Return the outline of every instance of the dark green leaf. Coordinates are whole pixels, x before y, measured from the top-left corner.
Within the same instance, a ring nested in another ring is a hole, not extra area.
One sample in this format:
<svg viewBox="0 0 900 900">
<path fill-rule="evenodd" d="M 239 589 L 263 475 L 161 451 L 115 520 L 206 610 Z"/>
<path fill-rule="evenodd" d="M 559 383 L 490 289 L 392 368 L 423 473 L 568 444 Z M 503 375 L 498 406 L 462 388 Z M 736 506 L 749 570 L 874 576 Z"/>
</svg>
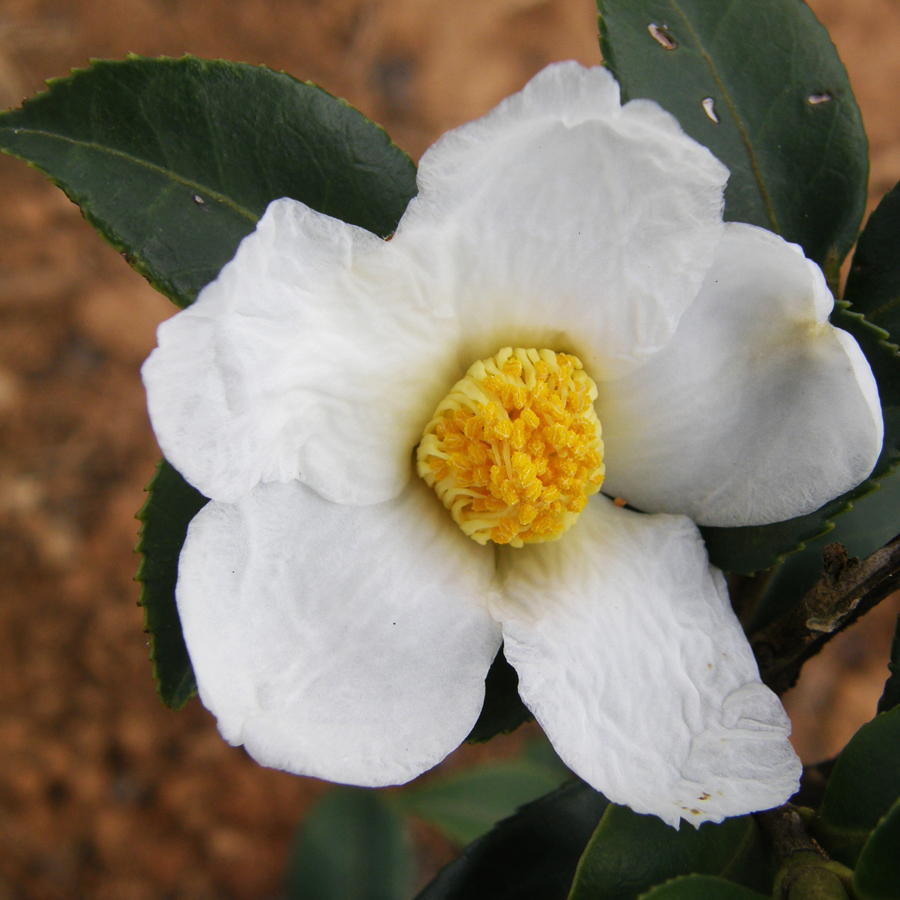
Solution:
<svg viewBox="0 0 900 900">
<path fill-rule="evenodd" d="M 135 579 L 142 583 L 140 603 L 144 608 L 144 629 L 150 636 L 151 659 L 160 697 L 165 705 L 179 710 L 196 692 L 196 682 L 183 637 L 175 599 L 178 558 L 191 520 L 209 500 L 188 484 L 167 461 L 161 460 L 147 488 L 148 496 L 137 517 L 142 523 L 137 549 L 143 556 Z"/>
<path fill-rule="evenodd" d="M 678 831 L 654 816 L 640 815 L 625 807 L 610 804 L 590 842 L 579 865 L 570 900 L 633 900 L 649 889 L 679 875 L 694 873 L 717 875 L 770 894 L 774 872 L 767 866 L 760 834 L 754 818 L 747 816 L 731 818 L 720 824 L 707 823 L 696 829 L 683 821 Z"/>
<path fill-rule="evenodd" d="M 869 834 L 900 796 L 900 705 L 887 712 L 881 713 L 859 730 L 839 756 L 827 786 L 820 817 L 815 823 L 816 835 L 834 858 L 852 868 Z"/>
<path fill-rule="evenodd" d="M 240 240 L 252 230 L 270 201 L 284 196 L 304 201 L 312 208 L 384 236 L 393 231 L 415 189 L 415 167 L 380 128 L 345 103 L 314 86 L 262 67 L 192 58 L 148 59 L 132 56 L 125 61 L 99 61 L 65 79 L 50 81 L 49 90 L 26 102 L 22 108 L 0 115 L 0 149 L 30 163 L 62 188 L 99 232 L 160 290 L 181 306 L 186 306 L 234 254 Z"/>
<path fill-rule="evenodd" d="M 877 489 L 878 483 L 895 468 L 900 457 L 900 356 L 895 345 L 888 342 L 887 333 L 866 321 L 860 314 L 846 309 L 846 304 L 839 303 L 831 317 L 832 323 L 852 334 L 859 344 L 871 366 L 878 385 L 885 427 L 884 443 L 881 455 L 871 476 L 854 489 L 830 502 L 814 513 L 772 525 L 740 528 L 701 528 L 712 562 L 725 570 L 747 574 L 768 568 L 783 560 L 787 554 L 803 548 L 806 542 L 827 534 L 834 528 L 833 518 L 852 509 L 854 503 Z M 889 530 L 893 510 L 889 508 L 879 526 L 879 531 Z M 895 518 L 900 532 L 900 507 Z"/>
<path fill-rule="evenodd" d="M 853 877 L 853 886 L 860 900 L 900 900 L 900 800 L 898 800 L 870 836 L 862 850 Z"/>
<path fill-rule="evenodd" d="M 642 896 L 641 900 L 759 900 L 765 896 L 749 889 L 717 877 L 705 875 L 687 875 L 673 880 L 653 889 Z"/>
<path fill-rule="evenodd" d="M 860 115 L 845 70 L 828 35 L 806 4 L 795 0 L 598 0 L 601 47 L 605 63 L 621 83 L 623 98 L 651 98 L 673 113 L 687 133 L 709 148 L 732 171 L 726 192 L 726 219 L 761 225 L 804 247 L 807 256 L 832 271 L 854 244 L 865 208 L 868 167 L 867 143 Z"/>
<path fill-rule="evenodd" d="M 896 342 L 900 337 L 900 183 L 882 199 L 882 200 L 867 222 L 858 242 L 846 284 L 844 299 L 852 304 L 855 311 L 863 313 L 870 322 L 888 331 Z"/>
<path fill-rule="evenodd" d="M 531 713 L 525 706 L 518 693 L 518 676 L 515 670 L 506 660 L 501 647 L 490 668 L 485 683 L 485 698 L 481 713 L 467 740 L 474 743 L 486 742 L 498 734 L 511 732 L 527 721 L 532 719 Z"/>
<path fill-rule="evenodd" d="M 339 788 L 329 792 L 315 807 L 295 840 L 287 870 L 287 894 L 290 900 L 407 900 L 414 868 L 414 858 L 404 831 L 404 823 L 375 792 L 351 788 Z"/>
<path fill-rule="evenodd" d="M 423 785 L 414 785 L 396 796 L 396 804 L 403 811 L 417 816 L 427 821 L 457 843 L 465 845 L 485 834 L 500 820 L 512 815 L 520 807 L 556 789 L 570 774 L 557 757 L 555 764 L 548 765 L 527 759 L 519 759 L 466 769 L 428 781 Z"/>
<path fill-rule="evenodd" d="M 417 900 L 566 900 L 579 858 L 609 801 L 581 781 L 575 781 L 530 804 L 464 849 L 460 857 L 444 868 L 418 896 Z"/>
<path fill-rule="evenodd" d="M 892 643 L 890 661 L 888 666 L 890 675 L 886 682 L 882 696 L 879 701 L 878 708 L 879 713 L 886 712 L 900 705 L 900 616 L 898 616 L 894 638 Z"/>
</svg>

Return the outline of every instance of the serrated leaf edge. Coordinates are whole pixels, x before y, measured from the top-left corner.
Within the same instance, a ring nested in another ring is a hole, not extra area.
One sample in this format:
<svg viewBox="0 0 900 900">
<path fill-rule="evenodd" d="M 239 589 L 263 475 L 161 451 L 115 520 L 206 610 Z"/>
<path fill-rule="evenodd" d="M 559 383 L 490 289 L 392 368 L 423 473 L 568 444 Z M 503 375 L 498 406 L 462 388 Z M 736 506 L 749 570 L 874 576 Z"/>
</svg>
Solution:
<svg viewBox="0 0 900 900">
<path fill-rule="evenodd" d="M 5 130 L 18 134 L 23 131 L 63 140 L 61 136 L 30 129 L 22 129 L 3 124 L 5 117 L 20 111 L 50 95 L 56 86 L 87 76 L 100 68 L 111 68 L 130 62 L 149 62 L 173 64 L 198 63 L 202 66 L 218 64 L 265 71 L 285 77 L 298 84 L 314 89 L 356 113 L 377 130 L 392 148 L 401 154 L 414 165 L 408 153 L 397 145 L 383 127 L 363 114 L 344 98 L 337 97 L 311 81 L 301 81 L 284 70 L 215 58 L 210 60 L 188 54 L 177 57 L 161 56 L 149 57 L 129 52 L 124 60 L 90 58 L 88 67 L 72 68 L 69 75 L 47 79 L 45 89 L 24 100 L 21 106 L 0 112 L 0 133 Z M 90 210 L 89 201 L 70 189 L 39 165 L 0 145 L 0 152 L 21 160 L 44 176 L 78 206 L 84 218 L 112 248 L 153 287 L 182 310 L 190 305 L 196 297 L 185 295 L 165 280 L 157 278 L 153 270 L 120 237 L 114 228 L 105 224 Z M 256 214 L 206 186 L 183 178 L 174 177 L 169 170 L 116 150 L 103 147 L 109 152 L 172 178 L 173 182 L 180 184 L 195 192 L 204 193 L 243 216 L 254 226 L 260 220 Z M 70 141 L 70 143 L 88 146 L 86 142 Z"/>
<path fill-rule="evenodd" d="M 160 459 L 155 466 L 154 472 L 144 489 L 147 496 L 140 508 L 135 515 L 135 519 L 141 523 L 133 553 L 142 555 L 133 579 L 141 585 L 137 605 L 143 609 L 143 630 L 148 636 L 149 659 L 152 665 L 152 674 L 157 687 L 157 693 L 163 705 L 176 711 L 181 710 L 197 693 L 196 685 L 181 701 L 175 700 L 169 703 L 163 695 L 161 679 L 156 656 L 156 638 L 149 621 L 149 607 L 147 601 L 147 586 L 144 578 L 146 566 L 146 558 L 144 544 L 147 512 L 152 501 L 152 491 L 160 475 L 165 459 Z"/>
</svg>

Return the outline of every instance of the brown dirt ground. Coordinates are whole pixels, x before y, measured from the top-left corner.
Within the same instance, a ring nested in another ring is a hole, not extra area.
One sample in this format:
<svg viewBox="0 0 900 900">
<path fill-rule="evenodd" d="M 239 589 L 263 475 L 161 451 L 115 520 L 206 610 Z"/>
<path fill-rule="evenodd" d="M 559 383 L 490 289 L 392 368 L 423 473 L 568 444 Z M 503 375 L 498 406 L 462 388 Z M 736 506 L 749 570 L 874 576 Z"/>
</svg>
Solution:
<svg viewBox="0 0 900 900">
<path fill-rule="evenodd" d="M 17 161 L 3 157 L 0 166 L 0 547 L 0 900 L 273 898 L 279 896 L 286 848 L 294 826 L 323 785 L 261 768 L 219 739 L 211 718 L 195 700 L 177 715 L 159 705 L 150 675 L 132 553 L 137 527 L 133 517 L 159 454 L 147 421 L 137 368 L 154 344 L 154 327 L 174 310 L 93 233 L 64 195 Z M 550 61 L 567 58 L 598 64 L 592 0 L 390 0 L 230 0 L 0 0 L 0 108 L 9 107 L 90 58 L 192 53 L 264 64 L 315 81 L 377 120 L 416 158 L 441 132 L 486 111 Z M 829 27 L 850 72 L 871 140 L 873 202 L 900 178 L 900 5 L 890 0 L 815 0 L 812 6 Z M 831 756 L 875 709 L 897 604 L 891 603 L 846 635 L 811 665 L 789 699 L 799 751 L 809 760 Z M 424 878 L 453 851 L 423 828 L 417 832 Z M 510 752 L 523 740 L 519 733 L 482 749 L 464 748 L 447 765 Z"/>
</svg>

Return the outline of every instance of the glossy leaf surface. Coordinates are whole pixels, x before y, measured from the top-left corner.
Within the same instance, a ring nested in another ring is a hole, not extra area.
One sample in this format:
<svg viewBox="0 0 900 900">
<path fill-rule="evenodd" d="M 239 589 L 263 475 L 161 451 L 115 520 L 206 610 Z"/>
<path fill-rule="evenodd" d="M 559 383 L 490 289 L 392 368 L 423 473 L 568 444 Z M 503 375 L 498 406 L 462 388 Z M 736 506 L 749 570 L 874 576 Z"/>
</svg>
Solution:
<svg viewBox="0 0 900 900">
<path fill-rule="evenodd" d="M 465 848 L 459 858 L 445 867 L 431 883 L 418 895 L 417 900 L 566 900 L 578 861 L 608 803 L 604 797 L 580 781 L 573 781 L 551 794 L 524 807 L 517 813 Z"/>
<path fill-rule="evenodd" d="M 851 303 L 856 311 L 864 314 L 867 320 L 889 332 L 895 343 L 900 341 L 900 184 L 897 184 L 881 201 L 866 223 L 854 254 L 846 285 L 844 299 Z"/>
<path fill-rule="evenodd" d="M 322 212 L 382 235 L 391 233 L 416 189 L 414 165 L 381 129 L 348 105 L 316 87 L 262 67 L 192 58 L 148 59 L 133 56 L 124 61 L 99 61 L 67 78 L 50 81 L 48 90 L 0 117 L 0 149 L 30 163 L 62 188 L 104 238 L 156 287 L 182 307 L 188 304 L 234 254 L 241 239 L 251 231 L 271 200 L 290 196 Z"/>
<path fill-rule="evenodd" d="M 900 896 L 900 800 L 898 800 L 872 833 L 863 848 L 858 860 L 853 879 L 853 886 L 860 900 L 897 900 Z"/>
<path fill-rule="evenodd" d="M 429 781 L 422 785 L 412 785 L 397 796 L 394 800 L 400 809 L 427 821 L 457 843 L 465 845 L 487 833 L 497 822 L 514 814 L 517 809 L 556 789 L 570 774 L 557 759 L 555 764 L 542 763 L 532 759 L 522 758 L 464 769 Z"/>
<path fill-rule="evenodd" d="M 770 893 L 773 873 L 768 869 L 758 828 L 751 816 L 729 818 L 720 824 L 707 823 L 696 829 L 683 821 L 678 831 L 653 816 L 638 815 L 626 807 L 610 804 L 580 861 L 570 900 L 594 900 L 597 896 L 609 900 L 633 900 L 651 888 L 677 876 L 693 873 L 719 876 Z"/>
<path fill-rule="evenodd" d="M 288 900 L 408 900 L 414 869 L 414 858 L 406 836 L 403 821 L 394 813 L 377 792 L 351 788 L 338 788 L 332 790 L 321 799 L 306 820 L 291 852 L 286 876 Z"/>
<path fill-rule="evenodd" d="M 887 712 L 881 713 L 861 728 L 842 751 L 828 782 L 820 817 L 816 824 L 817 834 L 830 855 L 852 868 L 869 834 L 900 796 L 900 705 Z"/>
<path fill-rule="evenodd" d="M 179 709 L 197 692 L 196 682 L 185 644 L 175 600 L 178 558 L 191 520 L 209 500 L 188 484 L 166 460 L 161 460 L 151 481 L 147 486 L 148 496 L 137 517 L 142 523 L 137 550 L 143 556 L 135 579 L 142 583 L 140 603 L 144 608 L 144 626 L 150 637 L 151 658 L 161 700 L 166 706 Z"/>
<path fill-rule="evenodd" d="M 714 876 L 700 875 L 689 875 L 674 879 L 642 895 L 641 900 L 759 900 L 765 896 L 747 888 Z"/>
</svg>

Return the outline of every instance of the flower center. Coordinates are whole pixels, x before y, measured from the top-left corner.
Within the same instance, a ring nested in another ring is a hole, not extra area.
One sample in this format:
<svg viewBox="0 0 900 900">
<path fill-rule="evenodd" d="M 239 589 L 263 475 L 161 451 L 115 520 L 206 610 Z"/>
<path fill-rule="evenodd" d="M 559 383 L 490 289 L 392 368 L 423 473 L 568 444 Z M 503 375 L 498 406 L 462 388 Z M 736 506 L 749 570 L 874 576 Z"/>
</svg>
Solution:
<svg viewBox="0 0 900 900">
<path fill-rule="evenodd" d="M 572 525 L 592 494 L 598 492 L 604 477 L 600 423 L 592 406 L 598 390 L 576 357 L 547 350 L 502 348 L 493 358 L 475 362 L 436 409 L 417 450 L 417 472 L 436 493 L 464 533 L 482 545 L 490 540 L 514 546 L 557 539 Z"/>
</svg>

